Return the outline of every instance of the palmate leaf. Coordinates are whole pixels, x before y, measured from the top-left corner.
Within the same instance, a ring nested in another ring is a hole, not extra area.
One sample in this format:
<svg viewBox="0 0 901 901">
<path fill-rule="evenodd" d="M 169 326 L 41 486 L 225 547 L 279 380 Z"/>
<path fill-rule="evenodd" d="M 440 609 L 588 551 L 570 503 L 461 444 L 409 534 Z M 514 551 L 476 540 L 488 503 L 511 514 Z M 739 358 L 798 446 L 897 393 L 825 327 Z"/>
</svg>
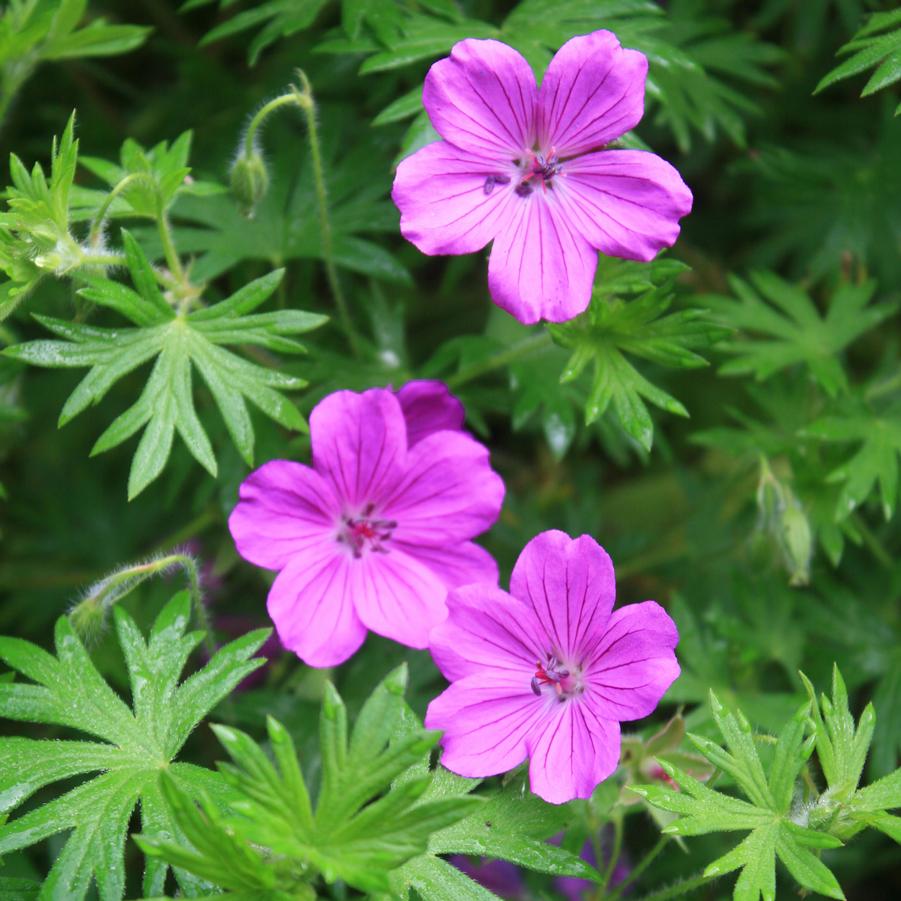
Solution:
<svg viewBox="0 0 901 901">
<path fill-rule="evenodd" d="M 432 778 L 428 771 L 414 779 L 398 779 L 434 747 L 438 734 L 424 731 L 420 725 L 400 730 L 407 709 L 402 697 L 406 684 L 406 667 L 400 667 L 379 684 L 363 706 L 349 736 L 346 707 L 331 684 L 327 684 L 320 722 L 322 778 L 317 801 L 314 807 L 290 736 L 281 724 L 269 717 L 267 725 L 274 763 L 248 735 L 230 727 L 213 727 L 233 762 L 220 767 L 236 796 L 226 816 L 208 799 L 199 810 L 181 797 L 173 784 L 168 790 L 173 813 L 192 846 L 188 846 L 144 834 L 137 839 L 147 853 L 198 874 L 227 890 L 228 897 L 316 897 L 309 884 L 318 875 L 330 883 L 339 879 L 363 891 L 380 891 L 389 888 L 388 872 L 424 851 L 430 835 L 467 815 L 480 801 L 467 796 L 426 798 Z"/>
<path fill-rule="evenodd" d="M 304 347 L 291 336 L 314 329 L 326 321 L 324 316 L 292 310 L 258 314 L 252 312 L 272 294 L 282 277 L 281 269 L 254 281 L 218 304 L 187 313 L 175 311 L 161 294 L 146 255 L 134 239 L 123 230 L 125 252 L 135 290 L 104 278 L 86 278 L 88 286 L 79 292 L 87 299 L 112 309 L 135 324 L 133 328 L 102 328 L 39 316 L 35 318 L 65 341 L 38 340 L 8 348 L 4 353 L 37 366 L 91 368 L 67 400 L 60 415 L 61 426 L 106 395 L 115 382 L 148 361 L 156 360 L 139 399 L 106 429 L 93 447 L 93 455 L 113 448 L 143 429 L 130 471 L 128 493 L 132 499 L 163 471 L 177 431 L 195 459 L 214 476 L 217 471 L 215 455 L 195 408 L 191 377 L 196 367 L 211 392 L 236 447 L 249 466 L 253 461 L 254 432 L 246 403 L 247 399 L 268 416 L 289 429 L 306 429 L 302 415 L 280 391 L 304 387 L 305 381 L 252 363 L 225 349 L 222 345 L 254 345 L 284 353 L 303 353 Z"/>
<path fill-rule="evenodd" d="M 628 357 L 638 357 L 668 368 L 694 368 L 706 366 L 707 362 L 696 350 L 712 345 L 729 331 L 710 322 L 705 310 L 693 308 L 667 313 L 675 297 L 674 286 L 676 277 L 688 268 L 676 261 L 662 260 L 646 265 L 602 259 L 598 283 L 589 310 L 570 322 L 547 327 L 557 344 L 572 350 L 572 355 L 561 376 L 563 382 L 575 381 L 592 363 L 593 375 L 585 411 L 586 424 L 594 422 L 611 407 L 623 429 L 646 450 L 650 450 L 653 439 L 653 424 L 646 402 L 679 416 L 688 416 L 688 412 L 681 403 L 642 374 Z"/>
<path fill-rule="evenodd" d="M 870 69 L 876 68 L 861 91 L 861 97 L 865 97 L 901 81 L 901 9 L 873 13 L 849 42 L 840 48 L 837 55 L 849 58 L 829 72 L 819 83 L 813 93 L 818 93 L 838 81 L 852 77 Z M 901 103 L 895 108 L 895 116 L 901 115 Z"/>
<path fill-rule="evenodd" d="M 750 726 L 743 716 L 727 712 L 711 692 L 713 716 L 725 741 L 725 748 L 701 736 L 689 735 L 690 740 L 710 762 L 734 780 L 748 801 L 711 789 L 670 763 L 660 763 L 679 787 L 679 792 L 657 785 L 634 785 L 631 789 L 658 807 L 679 814 L 679 818 L 663 828 L 664 833 L 687 836 L 726 831 L 749 831 L 748 835 L 732 850 L 706 867 L 705 875 L 713 877 L 740 870 L 733 894 L 734 901 L 765 901 L 776 898 L 776 863 L 777 857 L 801 886 L 832 898 L 845 898 L 836 878 L 814 852 L 843 845 L 838 838 L 800 824 L 793 810 L 795 782 L 814 745 L 815 736 L 804 737 L 810 705 L 805 704 L 779 734 L 769 765 L 764 767 Z"/>
<path fill-rule="evenodd" d="M 726 326 L 761 337 L 738 337 L 723 345 L 723 349 L 736 358 L 721 367 L 720 372 L 727 375 L 754 375 L 760 382 L 792 366 L 803 364 L 831 397 L 848 389 L 848 380 L 840 358 L 841 352 L 861 335 L 878 325 L 897 310 L 898 304 L 893 302 L 870 304 L 876 288 L 872 282 L 859 283 L 841 282 L 832 295 L 824 317 L 807 292 L 769 272 L 757 272 L 750 275 L 750 284 L 732 275 L 729 282 L 737 300 L 722 296 L 706 295 L 702 300 Z"/>
<path fill-rule="evenodd" d="M 263 661 L 251 658 L 268 636 L 268 630 L 254 631 L 218 650 L 207 665 L 179 684 L 182 669 L 204 633 L 187 631 L 192 605 L 188 593 L 179 593 L 160 612 L 146 640 L 125 610 L 114 607 L 116 634 L 128 668 L 132 700 L 131 708 L 103 679 L 65 616 L 56 625 L 56 657 L 19 638 L 0 638 L 0 660 L 29 680 L 0 685 L 0 717 L 23 722 L 49 724 L 78 730 L 101 740 L 42 740 L 14 737 L 0 738 L 0 812 L 12 812 L 37 791 L 60 780 L 97 773 L 64 794 L 0 826 L 0 855 L 29 846 L 64 831 L 71 831 L 43 884 L 41 897 L 55 899 L 85 898 L 93 882 L 102 901 L 122 898 L 125 885 L 124 854 L 128 825 L 138 805 L 145 834 L 180 834 L 166 807 L 160 782 L 163 771 L 185 794 L 225 797 L 228 789 L 217 774 L 187 763 L 173 762 L 193 729 L 210 710 Z M 168 870 L 162 861 L 148 860 L 144 875 L 144 894 L 160 893 Z M 184 873 L 176 875 L 185 886 L 196 886 L 196 881 Z"/>
<path fill-rule="evenodd" d="M 894 515 L 898 494 L 898 471 L 901 454 L 901 407 L 897 404 L 877 414 L 861 403 L 856 403 L 841 414 L 823 416 L 804 429 L 802 434 L 825 442 L 860 445 L 855 453 L 828 474 L 827 481 L 842 485 L 834 512 L 835 520 L 844 520 L 860 505 L 868 499 L 878 485 L 884 517 L 887 521 Z"/>
</svg>

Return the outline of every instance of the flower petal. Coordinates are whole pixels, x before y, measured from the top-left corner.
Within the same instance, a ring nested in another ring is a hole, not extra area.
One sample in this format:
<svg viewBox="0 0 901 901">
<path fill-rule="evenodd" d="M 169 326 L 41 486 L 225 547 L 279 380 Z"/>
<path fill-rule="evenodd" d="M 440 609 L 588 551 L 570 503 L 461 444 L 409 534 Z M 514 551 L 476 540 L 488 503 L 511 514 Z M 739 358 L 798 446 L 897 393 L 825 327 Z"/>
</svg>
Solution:
<svg viewBox="0 0 901 901">
<path fill-rule="evenodd" d="M 655 154 L 636 150 L 616 150 L 589 154 L 567 162 L 564 176 L 555 179 L 559 201 L 573 227 L 593 246 L 607 255 L 649 262 L 662 248 L 673 246 L 680 232 L 679 219 L 691 212 L 692 194 L 675 168 Z"/>
<path fill-rule="evenodd" d="M 530 607 L 500 589 L 489 585 L 470 585 L 451 591 L 447 598 L 448 617 L 431 632 L 429 648 L 435 663 L 449 681 L 480 674 L 506 673 L 523 688 L 531 693 L 530 683 L 537 663 L 547 651 L 542 642 L 542 628 Z"/>
<path fill-rule="evenodd" d="M 600 782 L 613 773 L 619 763 L 620 751 L 620 731 L 618 722 L 599 719 L 588 706 L 578 701 L 564 703 L 552 702 L 553 718 L 542 723 L 529 746 L 530 765 L 529 769 L 531 790 L 549 803 L 560 804 L 576 798 L 588 798 Z"/>
<path fill-rule="evenodd" d="M 635 127 L 643 116 L 645 83 L 648 66 L 647 58 L 639 51 L 622 48 L 616 36 L 609 31 L 599 30 L 587 35 L 577 36 L 566 42 L 557 52 L 548 67 L 541 84 L 536 120 L 539 145 L 547 152 L 552 148 L 562 158 L 598 149 Z"/>
<path fill-rule="evenodd" d="M 477 584 L 498 585 L 498 569 L 497 564 L 489 552 L 475 543 L 468 541 L 442 547 L 409 544 L 393 541 L 392 545 L 425 565 L 439 578 L 448 590 L 464 585 Z"/>
<path fill-rule="evenodd" d="M 483 777 L 507 772 L 522 762 L 527 756 L 527 739 L 542 727 L 541 722 L 547 715 L 547 707 L 516 679 L 502 673 L 482 673 L 457 681 L 429 704 L 425 720 L 426 728 L 444 731 L 441 743 L 444 749 L 441 760 L 443 766 L 460 775 L 468 777 Z"/>
<path fill-rule="evenodd" d="M 652 601 L 622 607 L 611 616 L 606 633 L 590 652 L 591 658 L 585 673 L 587 685 L 584 697 L 600 717 L 625 721 L 639 719 L 649 715 L 654 710 L 669 687 L 681 671 L 673 650 L 678 642 L 678 632 L 674 622 L 660 605 Z"/>
<path fill-rule="evenodd" d="M 402 474 L 407 445 L 405 423 L 399 402 L 389 389 L 372 389 L 361 394 L 348 391 L 336 391 L 320 401 L 310 414 L 310 427 L 314 468 L 332 486 L 336 496 L 349 512 L 356 514 L 364 504 L 375 502 L 392 489 Z"/>
<path fill-rule="evenodd" d="M 488 449 L 467 434 L 460 432 L 438 432 L 424 438 L 411 449 L 407 457 L 407 470 L 390 493 L 384 497 L 380 510 L 382 516 L 398 523 L 393 535 L 396 540 L 410 544 L 445 547 L 476 536 L 491 526 L 498 517 L 505 491 L 503 480 L 491 469 Z"/>
<path fill-rule="evenodd" d="M 554 650 L 562 653 L 563 659 L 569 662 L 585 658 L 585 647 L 592 644 L 596 647 L 603 634 L 615 601 L 615 579 L 612 561 L 604 549 L 588 534 L 572 540 L 565 532 L 553 530 L 541 533 L 529 542 L 519 556 L 511 577 L 511 594 L 530 606 Z"/>
<path fill-rule="evenodd" d="M 310 467 L 292 461 L 274 460 L 263 465 L 249 475 L 239 487 L 239 501 L 228 519 L 228 525 L 239 554 L 254 565 L 276 570 L 283 569 L 295 554 L 329 537 L 340 509 L 330 485 Z"/>
<path fill-rule="evenodd" d="M 295 653 L 309 666 L 322 667 L 338 665 L 353 655 L 365 639 L 366 629 L 355 612 L 349 568 L 350 557 L 328 545 L 296 556 L 278 575 L 269 592 L 267 607 L 283 645 Z"/>
<path fill-rule="evenodd" d="M 450 392 L 443 382 L 435 380 L 415 380 L 407 383 L 395 392 L 400 403 L 407 427 L 407 443 L 410 448 L 423 438 L 435 431 L 462 431 L 465 415 L 465 410 L 460 400 Z"/>
<path fill-rule="evenodd" d="M 584 237 L 576 231 L 567 220 L 565 212 L 554 196 L 555 189 L 545 190 L 537 188 L 525 198 L 515 194 L 509 223 L 495 238 L 489 260 L 489 288 L 493 301 L 524 324 L 533 324 L 542 319 L 554 322 L 563 322 L 583 312 L 589 304 L 597 262 L 597 254 Z"/>
<path fill-rule="evenodd" d="M 349 562 L 351 591 L 358 616 L 368 629 L 407 646 L 421 649 L 427 647 L 430 630 L 445 618 L 447 589 L 438 577 L 425 566 L 393 546 L 387 553 L 368 553 Z"/>
<path fill-rule="evenodd" d="M 449 56 L 432 65 L 424 83 L 423 104 L 435 129 L 443 138 L 461 149 L 492 158 L 510 161 L 533 145 L 535 110 L 537 91 L 534 75 L 528 63 L 517 51 L 505 44 L 494 40 L 467 39 L 456 43 Z"/>
<path fill-rule="evenodd" d="M 401 213 L 400 230 L 404 237 L 426 255 L 471 253 L 481 249 L 503 229 L 515 206 L 516 168 L 511 164 L 488 159 L 459 149 L 443 140 L 428 145 L 401 161 L 397 168 L 391 197 Z M 494 183 L 496 177 L 507 178 L 506 183 Z"/>
</svg>

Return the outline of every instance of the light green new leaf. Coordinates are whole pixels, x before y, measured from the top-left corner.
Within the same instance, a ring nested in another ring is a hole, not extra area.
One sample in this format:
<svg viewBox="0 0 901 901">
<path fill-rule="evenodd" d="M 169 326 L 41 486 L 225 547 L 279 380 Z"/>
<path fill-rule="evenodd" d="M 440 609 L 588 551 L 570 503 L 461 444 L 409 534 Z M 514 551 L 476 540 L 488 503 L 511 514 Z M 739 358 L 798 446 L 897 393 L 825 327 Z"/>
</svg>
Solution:
<svg viewBox="0 0 901 901">
<path fill-rule="evenodd" d="M 801 886 L 832 898 L 845 898 L 832 872 L 820 861 L 814 850 L 841 846 L 842 842 L 832 835 L 800 825 L 793 813 L 795 782 L 814 745 L 814 735 L 804 739 L 810 704 L 803 705 L 779 735 L 768 766 L 762 762 L 751 727 L 742 715 L 728 712 L 711 692 L 711 705 L 715 721 L 725 743 L 723 747 L 701 736 L 688 734 L 693 744 L 715 766 L 731 777 L 749 800 L 743 800 L 710 788 L 663 759 L 661 765 L 679 787 L 678 791 L 659 785 L 637 785 L 630 788 L 655 806 L 680 815 L 662 831 L 679 836 L 701 835 L 713 832 L 749 830 L 749 835 L 734 848 L 705 868 L 705 875 L 712 877 L 741 869 L 733 894 L 734 901 L 768 901 L 775 898 L 777 857 Z"/>
<path fill-rule="evenodd" d="M 327 685 L 320 722 L 321 786 L 314 809 L 289 733 L 271 717 L 267 724 L 273 760 L 245 733 L 219 725 L 214 729 L 233 761 L 220 767 L 236 796 L 228 816 L 207 802 L 199 812 L 173 792 L 173 813 L 193 847 L 150 836 L 140 836 L 146 852 L 204 877 L 231 891 L 257 892 L 263 898 L 277 888 L 302 898 L 314 895 L 307 884 L 319 874 L 329 883 L 340 880 L 363 891 L 387 891 L 390 871 L 423 852 L 431 835 L 466 816 L 479 801 L 467 796 L 426 796 L 434 777 L 427 771 L 412 778 L 400 778 L 429 752 L 439 737 L 419 727 L 401 730 L 407 711 L 402 695 L 406 684 L 406 669 L 391 672 L 367 700 L 349 737 L 346 708 L 332 685 Z"/>
<path fill-rule="evenodd" d="M 86 732 L 93 740 L 39 740 L 17 737 L 0 738 L 0 814 L 13 811 L 39 790 L 58 781 L 97 773 L 69 791 L 0 826 L 0 855 L 32 845 L 59 833 L 69 831 L 43 886 L 41 897 L 51 899 L 83 899 L 94 883 L 102 901 L 121 899 L 125 889 L 124 849 L 129 822 L 139 805 L 145 834 L 179 834 L 161 795 L 160 777 L 164 771 L 189 798 L 202 793 L 224 798 L 228 789 L 217 774 L 174 760 L 193 729 L 212 708 L 263 661 L 252 658 L 269 633 L 265 630 L 255 631 L 221 648 L 204 667 L 178 684 L 184 666 L 203 633 L 187 632 L 192 604 L 187 593 L 180 593 L 161 611 L 146 639 L 123 608 L 114 609 L 117 637 L 127 665 L 131 689 L 131 707 L 103 680 L 66 617 L 56 622 L 56 656 L 19 638 L 0 638 L 0 660 L 23 676 L 25 680 L 0 685 L 0 717 L 23 722 L 51 724 Z M 166 864 L 150 860 L 145 870 L 144 893 L 160 893 L 166 876 Z M 177 874 L 185 886 L 194 884 L 189 876 Z"/>
<path fill-rule="evenodd" d="M 252 312 L 272 294 L 282 278 L 282 269 L 263 276 L 216 305 L 187 313 L 177 312 L 163 298 L 145 253 L 126 231 L 122 231 L 127 261 L 136 291 L 105 278 L 89 278 L 82 295 L 99 305 L 109 307 L 134 323 L 134 328 L 103 328 L 39 316 L 35 318 L 65 341 L 39 340 L 8 348 L 6 354 L 34 365 L 91 369 L 66 401 L 59 418 L 61 426 L 88 407 L 99 402 L 116 382 L 146 362 L 155 360 L 145 387 L 135 403 L 113 421 L 97 440 L 92 455 L 111 449 L 144 429 L 132 462 L 128 487 L 129 499 L 133 498 L 160 474 L 168 459 L 176 431 L 197 461 L 214 476 L 217 472 L 216 458 L 194 405 L 193 373 L 196 368 L 211 392 L 233 440 L 248 465 L 253 461 L 254 434 L 246 400 L 287 429 L 303 430 L 307 426 L 299 411 L 280 391 L 304 387 L 305 381 L 247 361 L 222 345 L 258 345 L 269 350 L 292 354 L 304 352 L 304 347 L 291 336 L 314 329 L 326 321 L 324 316 L 291 310 L 257 314 Z"/>
</svg>

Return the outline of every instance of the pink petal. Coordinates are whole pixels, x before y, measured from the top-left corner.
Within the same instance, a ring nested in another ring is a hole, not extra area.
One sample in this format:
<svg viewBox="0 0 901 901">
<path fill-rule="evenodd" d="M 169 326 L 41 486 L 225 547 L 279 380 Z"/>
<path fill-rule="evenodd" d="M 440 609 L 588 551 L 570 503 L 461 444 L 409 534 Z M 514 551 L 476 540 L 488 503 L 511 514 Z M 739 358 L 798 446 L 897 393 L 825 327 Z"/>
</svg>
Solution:
<svg viewBox="0 0 901 901">
<path fill-rule="evenodd" d="M 449 589 L 476 583 L 496 585 L 498 581 L 498 567 L 492 555 L 479 545 L 468 541 L 442 547 L 406 544 L 402 542 L 392 541 L 392 546 L 417 560 L 429 568 L 442 582 Z"/>
<path fill-rule="evenodd" d="M 647 716 L 654 710 L 669 687 L 681 671 L 673 650 L 678 642 L 678 632 L 674 623 L 663 608 L 654 601 L 620 607 L 610 618 L 606 634 L 588 651 L 591 661 L 587 666 L 585 675 L 587 686 L 584 698 L 597 713 L 606 719 L 633 720 Z"/>
<path fill-rule="evenodd" d="M 510 161 L 533 145 L 534 137 L 534 118 L 537 90 L 533 73 L 525 59 L 510 46 L 494 40 L 465 39 L 454 46 L 449 57 L 438 61 L 430 69 L 424 83 L 423 102 L 433 126 L 443 138 L 461 149 L 494 159 Z"/>
<path fill-rule="evenodd" d="M 429 704 L 425 720 L 426 728 L 444 731 L 441 743 L 444 749 L 441 760 L 442 765 L 454 772 L 467 777 L 483 777 L 507 772 L 522 762 L 527 755 L 527 744 L 530 737 L 541 730 L 548 708 L 514 677 L 501 673 L 487 673 L 468 677 L 456 682 Z"/>
<path fill-rule="evenodd" d="M 400 404 L 389 389 L 372 389 L 361 394 L 348 391 L 336 391 L 320 401 L 310 414 L 310 427 L 314 468 L 332 487 L 337 497 L 351 514 L 356 514 L 364 504 L 375 502 L 392 489 L 402 475 L 406 449 L 406 427 Z"/>
<path fill-rule="evenodd" d="M 492 676 L 500 674 L 507 675 L 523 689 L 531 694 L 530 684 L 538 661 L 543 658 L 547 650 L 542 643 L 542 627 L 530 607 L 498 588 L 481 584 L 462 587 L 450 592 L 447 599 L 448 617 L 431 632 L 429 647 L 435 663 L 449 681 L 485 674 Z"/>
<path fill-rule="evenodd" d="M 555 195 L 556 188 L 544 189 L 536 187 L 532 194 L 525 197 L 513 195 L 517 202 L 512 205 L 510 221 L 495 239 L 489 259 L 489 288 L 493 301 L 524 324 L 533 324 L 542 319 L 554 322 L 563 322 L 583 312 L 589 305 L 598 256 L 586 239 L 573 228 Z M 554 179 L 554 185 L 561 180 L 559 176 Z"/>
<path fill-rule="evenodd" d="M 594 247 L 611 256 L 648 262 L 662 249 L 674 245 L 680 231 L 679 219 L 691 212 L 692 194 L 675 168 L 655 154 L 636 150 L 617 150 L 588 154 L 565 163 L 564 176 L 555 179 L 555 189 L 561 206 L 573 227 Z"/>
<path fill-rule="evenodd" d="M 487 449 L 464 432 L 438 432 L 424 438 L 411 449 L 407 457 L 407 469 L 390 494 L 386 495 L 380 508 L 381 516 L 398 522 L 394 535 L 395 540 L 411 544 L 444 547 L 472 538 L 489 528 L 497 519 L 504 496 L 504 482 L 491 468 Z"/>
<path fill-rule="evenodd" d="M 287 565 L 293 555 L 319 543 L 333 532 L 340 509 L 330 485 L 308 466 L 284 460 L 275 460 L 265 464 L 250 474 L 240 486 L 239 501 L 228 519 L 229 529 L 241 556 L 255 565 L 277 570 Z"/>
<path fill-rule="evenodd" d="M 648 66 L 647 58 L 641 52 L 622 48 L 614 33 L 602 30 L 572 38 L 558 50 L 545 73 L 540 90 L 536 120 L 539 144 L 546 153 L 553 148 L 562 159 L 598 149 L 635 127 L 643 116 L 645 83 Z"/>
<path fill-rule="evenodd" d="M 541 730 L 530 744 L 530 786 L 533 792 L 550 803 L 561 804 L 576 798 L 589 798 L 599 783 L 612 774 L 618 765 L 620 754 L 620 730 L 617 722 L 599 719 L 588 706 L 578 701 L 560 703 L 552 701 L 553 717 L 541 724 Z"/>
<path fill-rule="evenodd" d="M 359 559 L 349 558 L 351 592 L 358 616 L 368 629 L 407 646 L 421 649 L 427 647 L 430 630 L 445 618 L 447 589 L 438 577 L 425 566 L 393 546 L 387 553 L 366 553 Z"/>
<path fill-rule="evenodd" d="M 504 228 L 517 199 L 513 192 L 518 176 L 512 163 L 487 159 L 459 149 L 443 140 L 427 145 L 398 164 L 391 197 L 401 213 L 400 228 L 404 237 L 426 255 L 471 253 L 480 250 Z M 507 178 L 507 184 L 488 183 L 496 176 Z"/>
<path fill-rule="evenodd" d="M 407 383 L 396 392 L 396 396 L 400 403 L 406 423 L 408 447 L 411 447 L 423 438 L 435 431 L 462 431 L 465 415 L 465 410 L 460 400 L 451 393 L 443 382 L 435 380 L 415 380 Z"/>
<path fill-rule="evenodd" d="M 584 648 L 603 635 L 615 601 L 615 579 L 612 561 L 604 549 L 587 534 L 575 539 L 560 531 L 552 530 L 541 533 L 529 542 L 519 556 L 511 577 L 511 594 L 531 607 L 550 645 L 545 651 L 556 650 L 568 662 L 584 659 Z"/>
<path fill-rule="evenodd" d="M 275 625 L 282 644 L 311 666 L 322 667 L 338 665 L 354 654 L 365 638 L 366 630 L 354 609 L 349 563 L 351 559 L 331 543 L 294 557 L 277 577 L 270 590 L 267 603 L 269 614 Z"/>
</svg>

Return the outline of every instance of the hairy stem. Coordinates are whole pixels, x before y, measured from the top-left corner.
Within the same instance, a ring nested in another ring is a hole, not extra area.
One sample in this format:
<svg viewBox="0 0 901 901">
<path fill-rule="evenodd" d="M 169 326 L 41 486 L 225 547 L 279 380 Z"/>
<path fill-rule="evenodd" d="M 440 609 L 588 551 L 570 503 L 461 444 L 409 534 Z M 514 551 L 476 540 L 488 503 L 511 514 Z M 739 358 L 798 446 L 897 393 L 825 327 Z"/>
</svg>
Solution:
<svg viewBox="0 0 901 901">
<path fill-rule="evenodd" d="M 198 568 L 194 559 L 187 554 L 177 552 L 122 568 L 94 584 L 84 599 L 71 610 L 69 616 L 77 631 L 88 632 L 94 624 L 101 624 L 111 608 L 149 578 L 175 568 L 182 569 L 187 579 L 195 617 L 199 626 L 205 633 L 204 641 L 209 654 L 214 654 L 216 649 L 208 616 L 203 601 Z"/>
<path fill-rule="evenodd" d="M 625 890 L 629 888 L 647 869 L 669 843 L 672 838 L 668 835 L 662 835 L 658 841 L 654 846 L 638 863 L 616 888 L 607 896 L 608 901 L 618 901 L 622 896 Z"/>
<path fill-rule="evenodd" d="M 344 330 L 353 352 L 356 356 L 360 355 L 360 343 L 350 315 L 348 306 L 341 287 L 335 263 L 332 232 L 328 209 L 328 202 L 318 129 L 316 105 L 310 82 L 303 71 L 298 70 L 297 74 L 301 84 L 300 88 L 293 88 L 296 101 L 305 115 L 317 203 L 320 231 L 320 241 L 329 285 Z"/>
<path fill-rule="evenodd" d="M 683 879 L 650 894 L 642 896 L 638 901 L 669 901 L 669 899 L 676 898 L 689 893 L 702 886 L 710 882 L 715 877 L 705 876 L 703 873 L 696 876 Z"/>
<path fill-rule="evenodd" d="M 243 146 L 243 155 L 249 158 L 256 150 L 256 133 L 271 113 L 284 106 L 297 105 L 297 100 L 293 92 L 272 99 L 263 105 L 252 118 L 244 135 Z"/>
<path fill-rule="evenodd" d="M 112 188 L 97 211 L 91 224 L 88 237 L 88 242 L 92 247 L 97 246 L 102 235 L 102 230 L 109 208 L 114 200 L 128 187 L 138 181 L 149 181 L 155 189 L 155 183 L 149 173 L 139 172 L 126 175 Z"/>
</svg>

